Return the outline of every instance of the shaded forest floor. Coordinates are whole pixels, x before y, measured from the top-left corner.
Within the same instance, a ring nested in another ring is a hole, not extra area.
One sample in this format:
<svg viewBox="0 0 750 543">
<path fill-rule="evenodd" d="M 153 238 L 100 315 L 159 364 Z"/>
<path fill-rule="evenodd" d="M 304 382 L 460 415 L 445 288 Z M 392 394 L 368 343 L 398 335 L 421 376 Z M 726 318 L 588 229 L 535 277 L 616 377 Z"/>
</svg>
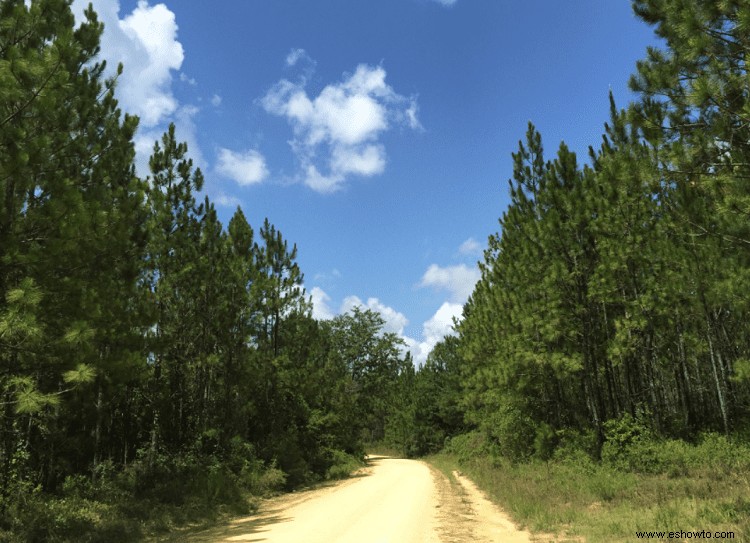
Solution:
<svg viewBox="0 0 750 543">
<path fill-rule="evenodd" d="M 427 461 L 449 476 L 457 469 L 467 475 L 520 525 L 534 533 L 556 534 L 551 540 L 596 542 L 668 541 L 668 537 L 637 538 L 637 531 L 710 531 L 712 541 L 750 541 L 750 459 L 733 462 L 728 451 L 725 457 L 706 457 L 702 465 L 697 462 L 687 467 L 675 462 L 673 471 L 664 473 L 633 473 L 596 463 L 584 456 L 543 462 L 513 463 L 488 455 L 479 455 L 468 458 L 444 453 L 429 457 Z M 715 532 L 733 532 L 723 537 Z"/>
</svg>

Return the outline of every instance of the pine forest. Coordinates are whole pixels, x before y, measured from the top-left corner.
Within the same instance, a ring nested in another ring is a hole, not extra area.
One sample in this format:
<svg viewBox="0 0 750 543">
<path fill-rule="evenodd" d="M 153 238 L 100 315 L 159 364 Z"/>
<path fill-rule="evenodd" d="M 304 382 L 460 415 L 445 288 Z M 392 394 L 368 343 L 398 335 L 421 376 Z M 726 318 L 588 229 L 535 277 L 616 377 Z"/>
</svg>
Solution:
<svg viewBox="0 0 750 543">
<path fill-rule="evenodd" d="M 746 448 L 750 439 L 750 185 L 750 5 L 744 0 L 634 0 L 633 11 L 665 44 L 646 51 L 629 81 L 639 99 L 623 105 L 610 93 L 609 119 L 587 157 L 576 156 L 563 141 L 551 151 L 531 122 L 513 154 L 513 172 L 496 172 L 509 180 L 510 206 L 502 210 L 479 266 L 481 274 L 453 334 L 442 339 L 419 368 L 379 313 L 361 307 L 327 320 L 315 319 L 295 246 L 269 219 L 252 226 L 239 206 L 226 226 L 219 221 L 214 201 L 203 195 L 204 176 L 172 127 L 152 146 L 148 175 L 136 176 L 134 139 L 140 119 L 121 110 L 115 95 L 117 77 L 105 77 L 106 62 L 98 57 L 103 26 L 92 8 L 77 26 L 68 0 L 1 0 L 0 13 L 0 541 L 124 541 L 155 510 L 171 515 L 221 506 L 241 512 L 245 497 L 347 476 L 374 445 L 411 457 L 475 447 L 509 463 L 555 460 L 575 453 L 625 471 L 661 471 L 665 446 L 686 447 L 707 441 Z M 93 531 L 102 518 L 121 519 Z"/>
</svg>

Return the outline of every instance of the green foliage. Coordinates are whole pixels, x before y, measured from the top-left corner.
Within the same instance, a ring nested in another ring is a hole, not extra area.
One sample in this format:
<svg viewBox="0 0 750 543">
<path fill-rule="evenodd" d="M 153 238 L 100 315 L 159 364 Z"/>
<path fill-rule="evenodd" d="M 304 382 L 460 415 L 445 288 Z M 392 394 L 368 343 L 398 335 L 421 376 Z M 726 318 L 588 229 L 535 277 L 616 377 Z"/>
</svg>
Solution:
<svg viewBox="0 0 750 543">
<path fill-rule="evenodd" d="M 592 465 L 596 456 L 597 447 L 596 436 L 592 431 L 583 432 L 571 429 L 562 429 L 556 432 L 557 445 L 554 450 L 553 455 L 553 459 L 561 463 L 573 465 Z"/>
<path fill-rule="evenodd" d="M 340 420 L 351 437 L 349 443 L 340 443 L 339 448 L 351 453 L 358 452 L 352 445 L 362 441 L 373 443 L 383 440 L 391 415 L 399 416 L 404 413 L 393 402 L 408 401 L 398 392 L 403 390 L 404 384 L 413 374 L 413 366 L 409 358 L 404 359 L 401 350 L 404 342 L 393 333 L 383 331 L 385 321 L 381 315 L 371 310 L 356 307 L 349 313 L 337 316 L 326 325 L 330 348 L 327 364 L 330 371 L 339 376 L 341 382 L 336 391 L 336 401 L 339 406 Z"/>
<path fill-rule="evenodd" d="M 546 424 L 541 424 L 536 430 L 534 441 L 534 454 L 535 458 L 546 461 L 550 459 L 554 452 L 557 440 L 557 436 L 550 426 Z"/>
<path fill-rule="evenodd" d="M 478 431 L 475 431 L 458 435 L 451 438 L 446 442 L 445 453 L 457 457 L 461 462 L 465 462 L 474 458 L 486 456 L 492 454 L 493 448 L 483 433 Z"/>
<path fill-rule="evenodd" d="M 19 522 L 19 530 L 22 534 L 20 541 L 38 542 L 45 541 L 104 541 L 103 534 L 90 534 L 92 526 L 96 526 L 113 513 L 113 509 L 99 502 L 78 498 L 43 499 L 38 495 L 32 497 L 20 513 Z M 106 535 L 111 535 L 112 530 L 108 529 Z"/>
<path fill-rule="evenodd" d="M 590 500 L 618 504 L 631 496 L 637 477 L 666 474 L 671 482 L 699 474 L 727 481 L 731 472 L 747 470 L 748 448 L 725 437 L 750 425 L 749 343 L 750 231 L 748 94 L 745 62 L 750 9 L 738 2 L 637 0 L 634 11 L 664 39 L 665 50 L 650 49 L 632 81 L 641 98 L 622 111 L 611 96 L 610 121 L 588 167 L 562 142 L 551 159 L 532 123 L 512 160 L 511 203 L 500 219 L 500 231 L 489 237 L 480 279 L 452 336 L 437 345 L 424 366 L 416 369 L 397 335 L 385 332 L 381 315 L 359 308 L 325 323 L 313 320 L 295 248 L 267 218 L 255 232 L 239 208 L 225 229 L 210 199 L 196 200 L 205 182 L 172 125 L 154 146 L 148 180 L 134 175 L 134 137 L 138 119 L 121 113 L 98 53 L 102 26 L 92 9 L 78 26 L 65 0 L 0 1 L 0 214 L 0 528 L 10 541 L 125 540 L 140 520 L 167 527 L 193 514 L 207 518 L 221 508 L 247 509 L 247 492 L 258 495 L 350 473 L 368 442 L 388 444 L 413 457 L 446 448 L 466 461 L 504 466 L 517 475 L 526 460 L 537 480 L 542 469 L 591 478 L 578 492 Z M 747 502 L 736 497 L 712 502 L 697 518 L 728 522 L 747 511 Z M 652 515 L 661 522 L 674 521 L 682 505 L 676 502 Z M 559 484 L 547 481 L 537 487 L 560 495 Z M 533 513 L 528 501 L 517 509 Z"/>
<path fill-rule="evenodd" d="M 599 148 L 590 148 L 591 166 L 580 166 L 575 155 L 561 142 L 554 158 L 546 158 L 541 136 L 531 123 L 514 156 L 509 207 L 501 214 L 499 232 L 490 236 L 479 280 L 458 326 L 460 402 L 467 423 L 485 431 L 507 459 L 552 458 L 561 430 L 594 436 L 593 455 L 619 467 L 659 472 L 664 468 L 658 441 L 675 448 L 675 438 L 695 438 L 702 432 L 740 430 L 748 425 L 750 388 L 746 379 L 750 314 L 746 295 L 750 266 L 748 249 L 750 208 L 746 182 L 750 161 L 746 117 L 748 97 L 744 60 L 748 49 L 743 26 L 750 16 L 749 7 L 737 2 L 681 2 L 642 0 L 634 2 L 634 11 L 664 39 L 665 50 L 650 48 L 630 84 L 641 96 L 625 110 L 619 110 L 610 94 L 610 116 Z M 640 413 L 636 425 L 630 414 Z"/>
<path fill-rule="evenodd" d="M 364 464 L 361 459 L 341 451 L 333 450 L 331 453 L 331 466 L 327 469 L 325 477 L 328 480 L 334 480 L 348 478 L 355 470 L 362 468 Z"/>
<path fill-rule="evenodd" d="M 115 79 L 104 79 L 105 62 L 97 58 L 103 26 L 91 8 L 77 24 L 68 1 L 62 0 L 0 1 L 0 200 L 0 520 L 1 540 L 93 541 L 138 539 L 142 520 L 149 530 L 212 515 L 222 508 L 246 511 L 248 493 L 259 495 L 348 473 L 363 450 L 363 437 L 382 436 L 397 381 L 406 364 L 396 335 L 382 333 L 383 322 L 375 314 L 359 311 L 334 323 L 318 323 L 311 316 L 295 248 L 267 218 L 256 234 L 239 208 L 225 229 L 210 199 L 196 199 L 205 182 L 173 125 L 154 146 L 147 180 L 135 176 L 133 139 L 139 119 L 121 113 L 115 98 Z"/>
<path fill-rule="evenodd" d="M 534 446 L 537 433 L 533 420 L 519 408 L 511 405 L 505 405 L 495 412 L 487 422 L 486 427 L 490 437 L 495 443 L 500 454 L 513 461 L 520 461 L 528 459 L 534 452 Z"/>
<path fill-rule="evenodd" d="M 84 364 L 80 364 L 73 370 L 68 371 L 63 374 L 63 381 L 69 384 L 76 385 L 87 384 L 93 382 L 96 376 L 96 370 L 91 366 Z"/>
</svg>

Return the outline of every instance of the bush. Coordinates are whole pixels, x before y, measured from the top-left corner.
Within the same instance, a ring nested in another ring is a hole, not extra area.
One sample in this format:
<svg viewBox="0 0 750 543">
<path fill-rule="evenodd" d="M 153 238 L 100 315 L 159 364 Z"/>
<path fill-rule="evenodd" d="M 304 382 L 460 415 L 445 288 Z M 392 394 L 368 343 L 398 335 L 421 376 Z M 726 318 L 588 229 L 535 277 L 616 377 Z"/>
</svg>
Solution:
<svg viewBox="0 0 750 543">
<path fill-rule="evenodd" d="M 605 442 L 602 448 L 601 458 L 603 463 L 620 470 L 629 471 L 638 471 L 644 466 L 655 462 L 655 448 L 651 445 L 655 438 L 649 427 L 642 420 L 636 419 L 627 413 L 618 419 L 612 419 L 604 423 Z"/>
<path fill-rule="evenodd" d="M 491 455 L 492 449 L 485 435 L 479 431 L 474 431 L 449 438 L 446 442 L 445 449 L 446 453 L 456 456 L 461 463 L 465 462 L 472 459 Z"/>
<path fill-rule="evenodd" d="M 713 477 L 732 476 L 736 473 L 750 471 L 750 447 L 747 443 L 736 442 L 725 436 L 715 433 L 707 433 L 701 435 L 698 443 L 693 449 L 689 460 L 691 469 L 699 469 L 710 472 Z"/>
<path fill-rule="evenodd" d="M 670 477 L 684 476 L 701 472 L 707 472 L 713 477 L 727 476 L 737 472 L 750 469 L 750 447 L 734 442 L 725 436 L 713 433 L 703 434 L 696 446 L 679 439 L 659 439 L 642 423 L 628 415 L 621 419 L 605 422 L 606 441 L 602 450 L 602 459 L 603 463 L 621 471 L 648 474 L 664 474 Z"/>
<path fill-rule="evenodd" d="M 12 528 L 18 540 L 30 543 L 40 542 L 62 542 L 73 541 L 88 542 L 107 541 L 96 528 L 102 527 L 113 515 L 113 508 L 106 504 L 88 499 L 71 497 L 53 498 L 37 494 L 26 500 L 26 504 L 17 511 L 17 525 Z M 120 541 L 128 540 L 120 537 Z"/>
<path fill-rule="evenodd" d="M 253 494 L 258 496 L 262 496 L 283 490 L 287 483 L 287 476 L 285 472 L 277 467 L 274 461 L 270 466 L 264 467 L 262 465 L 257 465 L 251 470 L 244 472 L 243 479 L 248 490 Z"/>
<path fill-rule="evenodd" d="M 342 479 L 350 476 L 354 471 L 363 466 L 363 462 L 359 459 L 342 451 L 336 450 L 331 451 L 332 462 L 330 466 L 327 470 L 325 476 L 326 480 L 331 480 Z"/>
<path fill-rule="evenodd" d="M 593 466 L 596 455 L 596 434 L 591 430 L 584 432 L 571 429 L 561 429 L 556 432 L 557 440 L 557 446 L 554 451 L 552 457 L 556 461 L 567 465 L 584 466 Z"/>
<path fill-rule="evenodd" d="M 522 461 L 531 457 L 534 452 L 534 446 L 537 430 L 534 421 L 519 408 L 512 405 L 505 404 L 491 416 L 488 427 L 489 434 L 496 442 L 499 453 L 513 462 Z"/>
</svg>

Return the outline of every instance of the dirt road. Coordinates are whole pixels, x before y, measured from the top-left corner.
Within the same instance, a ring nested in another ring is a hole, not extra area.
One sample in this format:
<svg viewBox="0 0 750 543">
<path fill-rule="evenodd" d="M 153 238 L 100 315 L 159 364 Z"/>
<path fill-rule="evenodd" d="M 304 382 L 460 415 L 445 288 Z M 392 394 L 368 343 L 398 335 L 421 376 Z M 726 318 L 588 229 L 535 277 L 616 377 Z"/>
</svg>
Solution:
<svg viewBox="0 0 750 543">
<path fill-rule="evenodd" d="M 520 531 L 466 479 L 456 473 L 452 483 L 445 476 L 419 461 L 373 457 L 368 468 L 359 476 L 328 487 L 280 497 L 266 502 L 259 514 L 235 520 L 230 525 L 181 538 L 188 543 L 231 542 L 306 543 L 446 543 L 461 542 L 484 543 L 523 543 L 531 541 L 529 533 Z"/>
</svg>

